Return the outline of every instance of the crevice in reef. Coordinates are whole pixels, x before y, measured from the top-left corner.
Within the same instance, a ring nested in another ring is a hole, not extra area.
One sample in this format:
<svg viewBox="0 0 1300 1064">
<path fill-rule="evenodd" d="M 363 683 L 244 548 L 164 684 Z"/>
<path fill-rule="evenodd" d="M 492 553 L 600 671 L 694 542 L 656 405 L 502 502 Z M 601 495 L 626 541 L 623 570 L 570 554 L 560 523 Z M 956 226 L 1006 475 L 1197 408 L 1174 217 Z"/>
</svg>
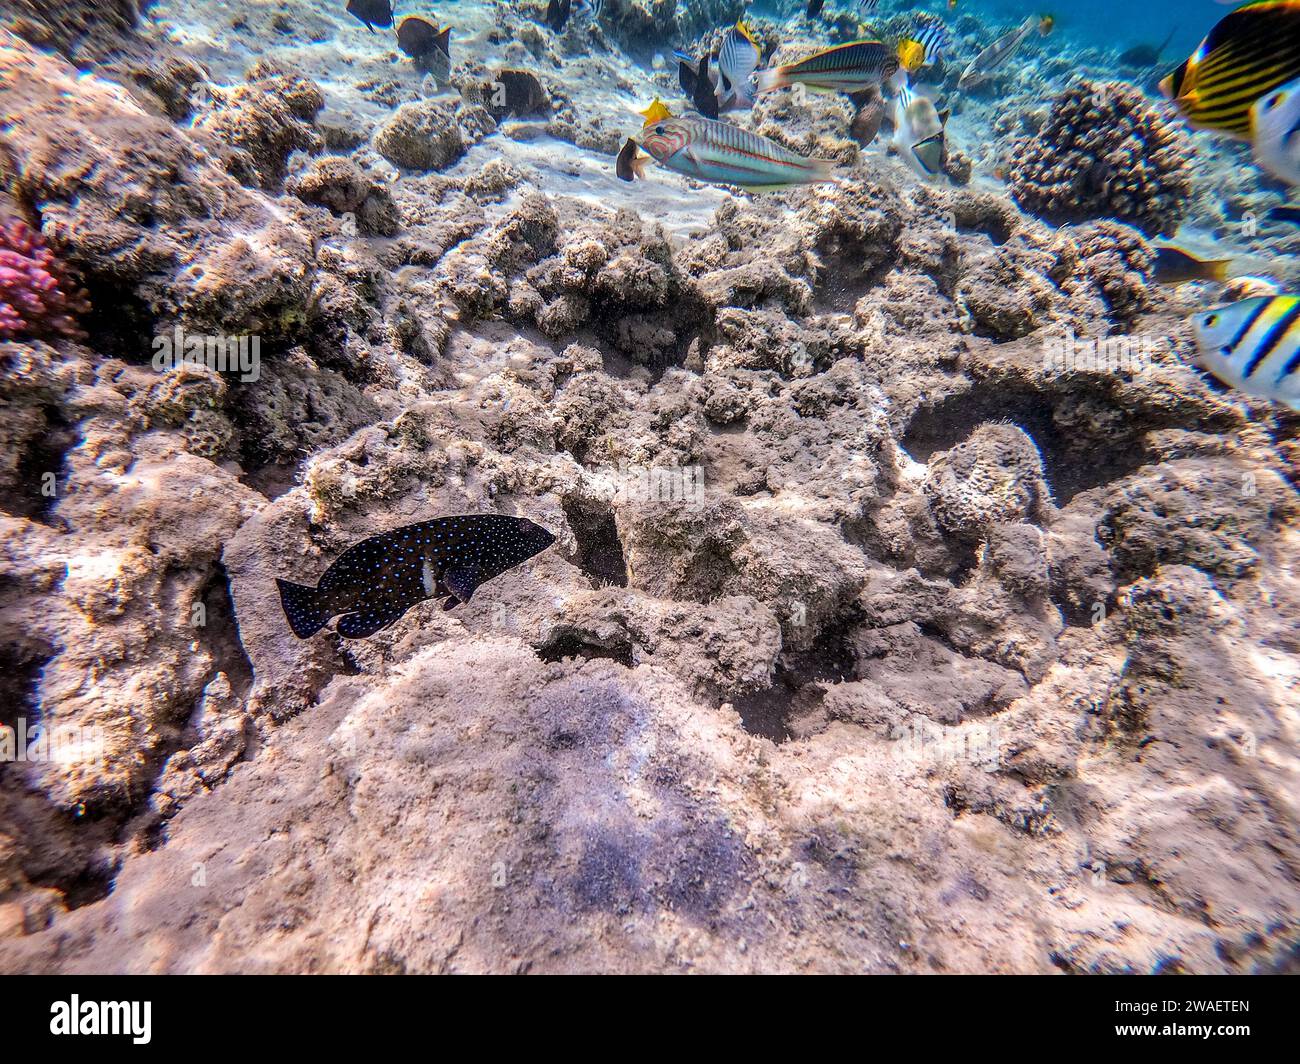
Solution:
<svg viewBox="0 0 1300 1064">
<path fill-rule="evenodd" d="M 773 684 L 769 688 L 734 698 L 732 702 L 746 731 L 780 744 L 794 737 L 792 721 L 815 713 L 824 698 L 826 685 L 850 681 L 856 677 L 856 659 L 850 643 L 850 635 L 859 618 L 846 619 L 823 630 L 808 650 L 784 653 L 774 670 Z"/>
<path fill-rule="evenodd" d="M 572 628 L 557 629 L 542 646 L 536 649 L 536 654 L 541 660 L 552 663 L 580 657 L 587 660 L 602 658 L 615 661 L 624 666 L 630 668 L 634 667 L 633 648 L 629 641 L 621 639 L 607 645 L 597 642 L 582 631 Z"/>
<path fill-rule="evenodd" d="M 626 562 L 613 513 L 609 506 L 584 500 L 566 500 L 563 505 L 565 514 L 577 542 L 577 550 L 572 562 L 586 574 L 595 588 L 610 586 L 623 587 L 629 586 Z"/>
<path fill-rule="evenodd" d="M 998 421 L 1014 423 L 1032 438 L 1042 457 L 1046 478 L 1057 504 L 1064 505 L 1077 494 L 1130 475 L 1151 459 L 1136 437 L 1124 446 L 1101 446 L 1101 442 L 1076 432 L 1067 436 L 1054 422 L 1052 401 L 1035 392 L 979 383 L 967 393 L 951 396 L 918 411 L 907 427 L 900 445 L 916 462 L 925 463 L 937 452 L 944 451 L 966 439 L 981 423 Z"/>
<path fill-rule="evenodd" d="M 214 563 L 210 576 L 201 593 L 205 615 L 204 638 L 215 660 L 212 678 L 222 671 L 226 674 L 234 697 L 244 701 L 251 690 L 254 678 L 252 664 L 241 642 L 229 584 L 229 575 L 220 561 Z"/>
<path fill-rule="evenodd" d="M 105 356 L 117 358 L 132 364 L 148 364 L 154 355 L 153 340 L 159 333 L 158 321 L 132 286 L 126 286 L 94 276 L 82 278 L 90 303 L 90 313 L 80 320 L 87 334 L 87 344 L 93 350 Z"/>
<path fill-rule="evenodd" d="M 52 406 L 44 410 L 45 428 L 29 445 L 18 464 L 15 479 L 15 491 L 6 495 L 4 510 L 14 517 L 23 517 L 62 531 L 65 525 L 53 514 L 59 495 L 66 488 L 67 454 L 77 442 L 76 427 L 64 420 L 58 407 Z M 52 493 L 47 494 L 48 474 L 53 474 Z"/>
<path fill-rule="evenodd" d="M 285 460 L 268 462 L 246 469 L 240 481 L 272 501 L 286 494 L 296 486 L 300 462 Z"/>
</svg>

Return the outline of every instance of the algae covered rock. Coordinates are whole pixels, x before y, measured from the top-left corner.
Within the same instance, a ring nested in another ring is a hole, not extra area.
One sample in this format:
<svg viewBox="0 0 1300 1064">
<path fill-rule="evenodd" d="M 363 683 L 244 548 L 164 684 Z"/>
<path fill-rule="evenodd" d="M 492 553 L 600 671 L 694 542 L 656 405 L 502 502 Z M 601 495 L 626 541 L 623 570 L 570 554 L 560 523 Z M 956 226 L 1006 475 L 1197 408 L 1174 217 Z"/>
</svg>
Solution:
<svg viewBox="0 0 1300 1064">
<path fill-rule="evenodd" d="M 465 138 L 457 121 L 454 109 L 444 104 L 431 101 L 404 104 L 379 130 L 375 138 L 375 149 L 392 163 L 410 170 L 443 170 L 461 156 L 465 149 Z"/>
</svg>

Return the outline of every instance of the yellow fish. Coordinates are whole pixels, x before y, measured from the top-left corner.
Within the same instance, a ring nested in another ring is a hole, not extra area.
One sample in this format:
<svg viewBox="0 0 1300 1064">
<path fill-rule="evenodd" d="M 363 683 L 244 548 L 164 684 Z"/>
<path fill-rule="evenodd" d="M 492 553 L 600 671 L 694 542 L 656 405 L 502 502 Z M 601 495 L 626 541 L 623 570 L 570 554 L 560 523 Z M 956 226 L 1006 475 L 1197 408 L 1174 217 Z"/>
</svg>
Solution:
<svg viewBox="0 0 1300 1064">
<path fill-rule="evenodd" d="M 647 108 L 638 112 L 645 119 L 644 126 L 648 127 L 662 120 L 672 117 L 672 113 L 657 95 Z"/>
<path fill-rule="evenodd" d="M 897 49 L 897 54 L 901 65 L 909 72 L 914 72 L 924 66 L 925 56 L 925 46 L 916 40 L 906 39 L 899 42 Z"/>
</svg>

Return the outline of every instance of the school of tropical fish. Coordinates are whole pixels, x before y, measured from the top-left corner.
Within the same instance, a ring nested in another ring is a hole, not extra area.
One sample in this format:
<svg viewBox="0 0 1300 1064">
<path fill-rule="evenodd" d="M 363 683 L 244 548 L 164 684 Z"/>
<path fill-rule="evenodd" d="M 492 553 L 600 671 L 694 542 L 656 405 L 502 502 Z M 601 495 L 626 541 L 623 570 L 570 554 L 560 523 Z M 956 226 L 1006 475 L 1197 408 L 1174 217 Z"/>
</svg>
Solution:
<svg viewBox="0 0 1300 1064">
<path fill-rule="evenodd" d="M 945 62 L 954 50 L 954 33 L 946 20 L 958 7 L 957 0 L 945 0 L 946 14 L 918 9 L 928 5 L 895 3 L 894 13 L 916 7 L 909 32 L 891 37 L 872 35 L 872 23 L 884 14 L 877 0 L 827 7 L 825 0 L 810 0 L 798 16 L 805 28 L 851 13 L 861 36 L 798 52 L 765 42 L 744 17 L 714 34 L 715 46 L 694 53 L 686 43 L 672 50 L 680 99 L 654 97 L 640 112 L 641 127 L 625 137 L 612 165 L 622 182 L 654 181 L 650 163 L 696 182 L 748 193 L 764 193 L 843 180 L 833 159 L 809 156 L 741 122 L 759 99 L 774 93 L 843 94 L 856 109 L 849 133 L 863 147 L 877 142 L 924 182 L 946 181 L 952 100 L 992 83 L 1030 40 L 1054 32 L 1055 15 L 1038 11 L 989 36 L 954 78 L 946 78 Z M 426 598 L 443 598 L 447 609 L 468 600 L 478 586 L 552 545 L 552 533 L 521 519 L 488 514 L 442 518 L 371 537 L 350 548 L 325 573 L 315 588 L 280 580 L 283 607 L 295 634 L 307 639 L 340 613 L 339 634 L 357 639 L 382 630 Z M 1200 45 L 1158 80 L 1157 88 L 1187 127 L 1244 142 L 1258 171 L 1287 186 L 1300 186 L 1300 0 L 1254 0 L 1230 11 L 1206 30 Z M 1155 245 L 1154 280 L 1161 285 L 1202 284 L 1209 304 L 1188 321 L 1198 350 L 1196 365 L 1229 388 L 1300 412 L 1300 294 L 1283 292 L 1274 280 L 1237 271 L 1231 258 L 1202 256 L 1170 242 Z M 348 0 L 346 10 L 372 32 L 391 32 L 400 53 L 443 85 L 453 69 L 452 28 L 416 14 L 398 18 L 391 0 Z M 603 0 L 547 0 L 536 19 L 557 34 L 579 19 L 593 24 L 603 18 Z M 1173 28 L 1160 44 L 1136 44 L 1120 55 L 1122 65 L 1153 70 L 1172 64 L 1163 58 L 1177 30 Z M 1270 211 L 1269 220 L 1300 225 L 1300 206 L 1281 206 Z M 1215 291 L 1237 301 L 1215 304 Z"/>
</svg>

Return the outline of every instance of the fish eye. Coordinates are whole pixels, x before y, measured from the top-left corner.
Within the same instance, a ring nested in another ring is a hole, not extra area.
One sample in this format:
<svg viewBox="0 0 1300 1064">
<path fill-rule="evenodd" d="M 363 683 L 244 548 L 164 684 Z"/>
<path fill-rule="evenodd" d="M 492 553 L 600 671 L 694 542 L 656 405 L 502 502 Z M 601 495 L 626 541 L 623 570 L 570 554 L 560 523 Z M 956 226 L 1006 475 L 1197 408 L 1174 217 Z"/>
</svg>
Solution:
<svg viewBox="0 0 1300 1064">
<path fill-rule="evenodd" d="M 654 128 L 653 133 L 657 135 L 661 135 L 664 133 L 664 129 L 663 125 L 659 125 Z"/>
<path fill-rule="evenodd" d="M 1274 109 L 1282 103 L 1284 98 L 1284 94 L 1280 92 L 1270 97 L 1266 105 L 1269 109 Z"/>
<path fill-rule="evenodd" d="M 1219 317 L 1217 314 L 1210 314 L 1204 321 L 1205 327 L 1213 327 L 1217 324 Z"/>
</svg>

